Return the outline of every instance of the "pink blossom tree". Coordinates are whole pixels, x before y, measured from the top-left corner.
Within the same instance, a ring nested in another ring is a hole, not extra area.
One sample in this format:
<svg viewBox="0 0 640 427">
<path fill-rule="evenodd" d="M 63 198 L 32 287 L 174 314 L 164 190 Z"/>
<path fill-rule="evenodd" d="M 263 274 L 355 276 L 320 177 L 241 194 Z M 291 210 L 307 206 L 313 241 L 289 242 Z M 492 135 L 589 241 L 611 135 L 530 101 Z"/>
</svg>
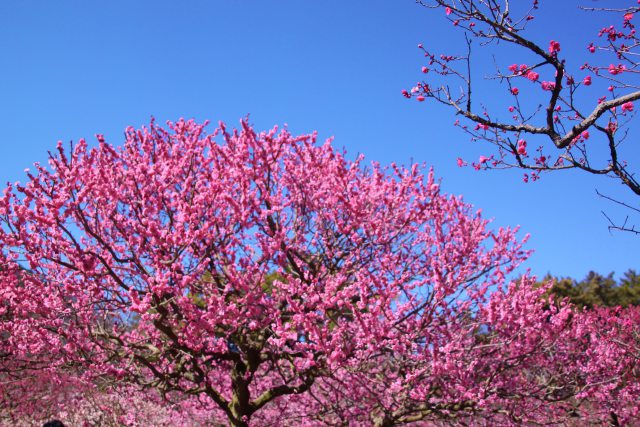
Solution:
<svg viewBox="0 0 640 427">
<path fill-rule="evenodd" d="M 598 409 L 625 383 L 636 381 L 632 356 L 616 368 L 616 375 L 587 375 L 588 363 L 579 364 L 589 348 L 596 357 L 606 356 L 607 340 L 595 346 L 576 327 L 579 314 L 565 303 L 544 300 L 545 288 L 534 289 L 532 279 L 507 284 L 505 277 L 528 255 L 512 229 L 491 229 L 487 221 L 459 198 L 443 194 L 431 171 L 425 176 L 420 167 L 364 165 L 362 156 L 352 162 L 328 143 L 316 144 L 314 135 L 293 137 L 286 131 L 257 133 L 243 120 L 240 130 L 229 133 L 223 124 L 211 134 L 195 122 L 181 120 L 164 129 L 152 122 L 148 128 L 126 130 L 126 143 L 117 149 L 100 137 L 93 149 L 84 140 L 67 150 L 60 143 L 48 166 L 37 165 L 25 184 L 9 185 L 0 201 L 0 390 L 13 401 L 11 417 L 31 416 L 35 396 L 75 387 L 77 391 L 59 394 L 66 408 L 71 398 L 82 402 L 90 417 L 93 400 L 112 406 L 107 413 L 126 425 L 136 425 L 134 413 L 144 407 L 140 393 L 149 390 L 149 405 L 173 402 L 163 413 L 168 417 L 181 407 L 185 419 L 236 425 L 344 425 L 350 423 L 389 425 L 480 420 L 490 423 L 554 422 L 573 416 L 580 396 L 595 396 L 588 402 Z"/>
<path fill-rule="evenodd" d="M 14 384 L 9 388 L 5 387 L 3 391 L 11 392 L 3 395 L 0 401 L 0 425 L 9 425 L 17 427 L 41 427 L 46 420 L 57 419 L 70 426 L 91 427 L 127 427 L 220 426 L 227 425 L 224 415 L 209 403 L 190 396 L 181 396 L 174 393 L 163 398 L 154 390 L 141 390 L 131 385 L 113 385 L 103 381 L 98 383 L 84 382 L 77 376 L 70 375 L 63 377 L 58 374 L 53 382 L 53 377 L 31 372 L 20 385 Z"/>
<path fill-rule="evenodd" d="M 534 24 L 540 1 L 518 2 L 502 0 L 426 0 L 417 2 L 441 13 L 452 25 L 452 32 L 463 32 L 466 43 L 463 53 L 435 52 L 436 46 L 418 45 L 427 60 L 421 71 L 427 75 L 411 89 L 402 91 L 405 97 L 420 101 L 431 100 L 448 107 L 461 118 L 454 123 L 472 138 L 493 145 L 494 149 L 470 164 L 477 169 L 518 168 L 525 170 L 524 181 L 536 180 L 545 172 L 573 169 L 613 178 L 625 186 L 636 196 L 640 196 L 640 184 L 635 166 L 626 161 L 624 144 L 635 114 L 634 102 L 640 99 L 640 83 L 637 78 L 639 41 L 636 33 L 634 15 L 640 8 L 636 1 L 630 1 L 627 8 L 603 8 L 583 7 L 582 13 L 596 12 L 609 14 L 612 22 L 595 34 L 584 34 L 578 27 L 580 20 L 578 5 L 574 22 L 584 41 L 584 52 L 568 52 L 551 32 L 544 41 L 527 28 Z M 479 68 L 477 57 L 503 53 L 489 74 Z M 478 96 L 480 86 L 491 87 L 491 94 L 504 92 L 501 104 L 493 94 L 490 98 Z M 615 223 L 610 219 L 611 227 L 640 234 L 631 223 Z M 638 204 L 601 195 L 638 213 Z M 460 166 L 468 164 L 462 159 L 457 159 Z"/>
</svg>

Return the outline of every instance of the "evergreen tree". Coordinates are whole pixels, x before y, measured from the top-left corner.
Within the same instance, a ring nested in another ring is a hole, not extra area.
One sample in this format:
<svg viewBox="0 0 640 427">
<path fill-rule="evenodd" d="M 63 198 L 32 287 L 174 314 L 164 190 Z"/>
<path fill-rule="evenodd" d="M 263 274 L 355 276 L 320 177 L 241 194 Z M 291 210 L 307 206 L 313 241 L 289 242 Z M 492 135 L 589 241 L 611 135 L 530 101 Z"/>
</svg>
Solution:
<svg viewBox="0 0 640 427">
<path fill-rule="evenodd" d="M 551 288 L 550 292 L 561 298 L 568 298 L 570 302 L 578 306 L 591 309 L 597 306 L 612 307 L 621 306 L 623 307 L 640 305 L 640 275 L 634 270 L 629 269 L 617 283 L 614 277 L 614 273 L 609 273 L 606 277 L 591 270 L 584 279 L 580 281 L 569 278 L 555 278 L 548 274 L 544 281 L 552 280 L 555 282 Z"/>
</svg>

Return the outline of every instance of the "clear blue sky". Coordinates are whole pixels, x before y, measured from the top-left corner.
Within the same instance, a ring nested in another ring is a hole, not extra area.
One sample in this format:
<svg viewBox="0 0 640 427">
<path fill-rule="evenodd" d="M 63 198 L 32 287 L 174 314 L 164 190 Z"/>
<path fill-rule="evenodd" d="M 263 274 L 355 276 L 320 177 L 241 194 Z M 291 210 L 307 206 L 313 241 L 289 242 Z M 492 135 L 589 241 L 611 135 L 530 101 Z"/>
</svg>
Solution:
<svg viewBox="0 0 640 427">
<path fill-rule="evenodd" d="M 142 126 L 154 115 L 160 122 L 184 118 L 222 120 L 234 125 L 248 113 L 258 129 L 286 123 L 295 134 L 317 130 L 322 139 L 335 135 L 335 145 L 382 163 L 418 161 L 433 165 L 447 193 L 462 194 L 498 225 L 518 225 L 532 237 L 528 246 L 536 251 L 526 265 L 539 276 L 547 273 L 582 278 L 590 270 L 620 273 L 629 268 L 640 268 L 637 254 L 640 238 L 625 234 L 608 232 L 602 210 L 619 217 L 625 214 L 596 196 L 595 189 L 623 197 L 626 193 L 611 181 L 576 173 L 549 174 L 535 184 L 522 184 L 520 171 L 477 172 L 455 166 L 458 155 L 472 160 L 482 151 L 450 124 L 454 119 L 450 111 L 432 104 L 407 101 L 399 93 L 420 78 L 421 55 L 415 46 L 420 42 L 444 51 L 461 39 L 439 15 L 424 9 L 409 0 L 280 0 L 248 2 L 239 0 L 161 1 L 24 1 L 0 2 L 0 115 L 2 122 L 0 137 L 0 182 L 24 180 L 24 169 L 36 161 L 43 161 L 58 140 L 68 141 L 103 133 L 111 143 L 120 144 L 125 126 Z M 562 42 L 564 52 L 572 46 L 585 47 L 580 35 L 599 24 L 597 14 L 581 15 L 572 1 L 547 1 L 532 29 L 546 45 L 545 28 L 555 28 L 554 37 Z M 640 149 L 631 147 L 631 160 L 639 158 Z"/>
</svg>

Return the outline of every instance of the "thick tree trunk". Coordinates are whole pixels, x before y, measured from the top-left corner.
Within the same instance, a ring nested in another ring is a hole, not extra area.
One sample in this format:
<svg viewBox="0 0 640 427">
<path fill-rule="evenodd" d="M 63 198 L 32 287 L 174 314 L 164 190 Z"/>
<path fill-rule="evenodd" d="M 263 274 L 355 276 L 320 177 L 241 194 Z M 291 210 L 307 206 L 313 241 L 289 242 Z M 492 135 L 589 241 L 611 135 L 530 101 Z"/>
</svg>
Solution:
<svg viewBox="0 0 640 427">
<path fill-rule="evenodd" d="M 232 426 L 237 427 L 248 427 L 248 423 L 251 413 L 248 406 L 242 404 L 237 398 L 234 392 L 234 396 L 230 406 L 231 414 L 229 420 Z"/>
<path fill-rule="evenodd" d="M 235 365 L 231 373 L 232 381 L 232 387 L 233 391 L 232 400 L 229 405 L 231 413 L 230 421 L 233 427 L 248 427 L 248 422 L 253 412 L 250 401 L 251 397 L 249 387 L 249 382 L 245 377 L 247 370 L 245 363 L 239 360 Z"/>
<path fill-rule="evenodd" d="M 241 418 L 237 419 L 233 419 L 231 418 L 229 419 L 231 426 L 236 427 L 247 427 L 249 426 L 248 421 L 249 420 L 245 421 Z"/>
</svg>

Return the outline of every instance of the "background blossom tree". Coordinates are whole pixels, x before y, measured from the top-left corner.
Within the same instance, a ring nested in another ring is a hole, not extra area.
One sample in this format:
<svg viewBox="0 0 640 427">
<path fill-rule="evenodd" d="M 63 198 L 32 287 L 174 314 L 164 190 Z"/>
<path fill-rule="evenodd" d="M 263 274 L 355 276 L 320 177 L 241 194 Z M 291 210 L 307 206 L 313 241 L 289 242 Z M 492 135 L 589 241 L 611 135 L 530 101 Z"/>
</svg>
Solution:
<svg viewBox="0 0 640 427">
<path fill-rule="evenodd" d="M 640 97 L 637 54 L 638 40 L 633 16 L 639 9 L 636 1 L 625 2 L 626 7 L 616 8 L 583 7 L 583 13 L 597 12 L 610 14 L 612 25 L 602 28 L 598 34 L 584 35 L 584 54 L 589 56 L 582 62 L 581 52 L 566 52 L 550 30 L 546 41 L 532 35 L 529 29 L 541 1 L 515 2 L 507 0 L 435 0 L 417 2 L 425 7 L 438 10 L 452 25 L 452 31 L 464 33 L 465 53 L 434 52 L 435 46 L 418 45 L 424 54 L 426 62 L 421 71 L 427 75 L 410 90 L 403 90 L 404 96 L 420 101 L 433 100 L 450 108 L 461 118 L 454 123 L 471 136 L 472 140 L 480 140 L 493 145 L 495 150 L 470 163 L 475 169 L 520 168 L 525 170 L 524 181 L 537 180 L 543 172 L 574 169 L 615 179 L 628 188 L 634 196 L 640 196 L 640 185 L 635 164 L 627 162 L 624 145 L 635 114 L 635 103 Z M 503 54 L 490 76 L 473 59 L 498 52 Z M 503 105 L 481 95 L 478 85 L 491 85 L 493 79 L 492 94 L 504 92 Z M 629 221 L 615 222 L 609 219 L 611 227 L 640 234 Z M 617 200 L 601 195 L 637 213 L 638 205 L 633 201 Z M 468 164 L 462 159 L 457 159 L 460 166 Z M 577 27 L 580 17 L 577 13 L 574 21 Z"/>
</svg>

